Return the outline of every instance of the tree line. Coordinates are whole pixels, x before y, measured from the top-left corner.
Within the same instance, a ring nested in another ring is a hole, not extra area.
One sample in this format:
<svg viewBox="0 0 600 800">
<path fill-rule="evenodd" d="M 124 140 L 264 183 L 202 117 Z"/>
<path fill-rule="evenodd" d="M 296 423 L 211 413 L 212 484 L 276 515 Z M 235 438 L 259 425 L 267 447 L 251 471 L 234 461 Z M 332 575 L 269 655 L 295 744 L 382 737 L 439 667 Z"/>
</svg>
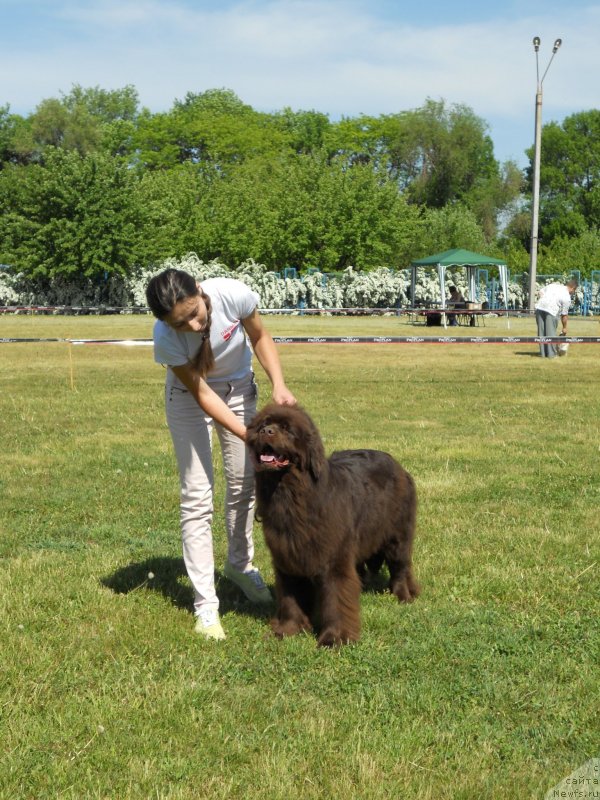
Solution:
<svg viewBox="0 0 600 800">
<path fill-rule="evenodd" d="M 455 246 L 506 257 L 514 270 L 526 270 L 529 259 L 531 168 L 521 172 L 513 162 L 497 162 L 487 124 L 468 107 L 429 99 L 419 108 L 387 115 L 347 117 L 334 122 L 323 112 L 285 109 L 271 113 L 257 111 L 225 88 L 190 94 L 160 114 L 141 107 L 135 87 L 110 90 L 74 86 L 69 93 L 42 101 L 28 117 L 11 113 L 9 106 L 0 107 L 0 262 L 34 278 L 81 275 L 95 277 L 119 274 L 194 252 L 204 261 L 216 259 L 233 266 L 252 259 L 276 271 L 291 267 L 332 272 L 347 268 L 406 267 L 413 259 Z M 539 270 L 549 272 L 580 269 L 583 274 L 600 267 L 600 110 L 590 110 L 544 126 L 542 137 Z"/>
</svg>

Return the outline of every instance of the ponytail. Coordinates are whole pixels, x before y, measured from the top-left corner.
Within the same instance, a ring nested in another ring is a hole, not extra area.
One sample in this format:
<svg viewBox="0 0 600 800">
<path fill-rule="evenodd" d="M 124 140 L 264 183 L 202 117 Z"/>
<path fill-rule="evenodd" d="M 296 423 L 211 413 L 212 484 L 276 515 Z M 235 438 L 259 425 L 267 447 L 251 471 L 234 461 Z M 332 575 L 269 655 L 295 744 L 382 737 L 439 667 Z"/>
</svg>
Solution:
<svg viewBox="0 0 600 800">
<path fill-rule="evenodd" d="M 207 310 L 207 327 L 202 336 L 202 340 L 200 346 L 192 359 L 192 364 L 203 379 L 213 369 L 215 362 L 214 356 L 210 341 L 210 329 L 212 306 L 210 297 L 200 290 L 201 296 L 205 303 Z"/>
</svg>

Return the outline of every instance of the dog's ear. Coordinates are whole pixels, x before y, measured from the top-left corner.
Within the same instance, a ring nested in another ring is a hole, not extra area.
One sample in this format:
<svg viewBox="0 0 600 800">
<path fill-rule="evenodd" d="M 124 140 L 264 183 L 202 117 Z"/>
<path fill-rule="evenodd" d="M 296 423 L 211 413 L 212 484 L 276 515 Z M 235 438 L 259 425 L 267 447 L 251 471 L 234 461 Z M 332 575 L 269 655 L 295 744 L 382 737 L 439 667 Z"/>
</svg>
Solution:
<svg viewBox="0 0 600 800">
<path fill-rule="evenodd" d="M 314 424 L 310 424 L 310 429 L 307 433 L 305 444 L 306 450 L 306 466 L 314 481 L 318 481 L 322 474 L 327 462 L 323 445 L 319 432 Z"/>
<path fill-rule="evenodd" d="M 246 435 L 245 442 L 248 447 L 252 448 L 256 438 L 259 422 L 259 416 L 257 413 L 254 417 L 246 427 Z"/>
<path fill-rule="evenodd" d="M 263 425 L 268 416 L 269 408 L 269 405 L 261 410 L 257 411 L 253 418 L 249 422 L 246 429 L 246 437 L 245 441 L 247 446 L 253 447 L 256 442 L 259 430 Z"/>
</svg>

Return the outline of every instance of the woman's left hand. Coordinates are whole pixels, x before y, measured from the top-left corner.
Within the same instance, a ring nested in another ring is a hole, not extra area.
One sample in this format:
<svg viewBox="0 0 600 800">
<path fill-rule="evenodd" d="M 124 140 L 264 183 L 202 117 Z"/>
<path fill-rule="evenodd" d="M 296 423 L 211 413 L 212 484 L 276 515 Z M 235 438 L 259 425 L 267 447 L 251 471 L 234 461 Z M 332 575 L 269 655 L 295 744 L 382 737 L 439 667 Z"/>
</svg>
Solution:
<svg viewBox="0 0 600 800">
<path fill-rule="evenodd" d="M 272 395 L 274 402 L 280 405 L 287 406 L 292 406 L 296 405 L 297 401 L 295 397 L 289 389 L 285 386 L 278 389 L 274 389 Z"/>
</svg>

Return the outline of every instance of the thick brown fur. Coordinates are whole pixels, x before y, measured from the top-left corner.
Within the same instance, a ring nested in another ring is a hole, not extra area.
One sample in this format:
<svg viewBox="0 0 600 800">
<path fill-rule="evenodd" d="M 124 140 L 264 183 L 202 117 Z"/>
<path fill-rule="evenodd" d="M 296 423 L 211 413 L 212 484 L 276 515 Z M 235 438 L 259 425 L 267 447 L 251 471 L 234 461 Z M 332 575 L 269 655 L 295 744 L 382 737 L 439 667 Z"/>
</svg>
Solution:
<svg viewBox="0 0 600 800">
<path fill-rule="evenodd" d="M 332 646 L 358 640 L 360 635 L 360 606 L 361 576 L 374 572 L 385 562 L 390 574 L 389 589 L 402 602 L 410 602 L 419 594 L 419 588 L 412 571 L 412 549 L 416 518 L 416 493 L 413 479 L 389 454 L 374 450 L 348 450 L 335 452 L 327 459 L 319 432 L 309 415 L 299 407 L 287 407 L 271 404 L 259 412 L 248 427 L 247 442 L 256 465 L 257 517 L 262 521 L 266 542 L 271 552 L 275 572 L 277 612 L 271 626 L 276 636 L 281 637 L 319 628 L 318 645 Z"/>
</svg>

